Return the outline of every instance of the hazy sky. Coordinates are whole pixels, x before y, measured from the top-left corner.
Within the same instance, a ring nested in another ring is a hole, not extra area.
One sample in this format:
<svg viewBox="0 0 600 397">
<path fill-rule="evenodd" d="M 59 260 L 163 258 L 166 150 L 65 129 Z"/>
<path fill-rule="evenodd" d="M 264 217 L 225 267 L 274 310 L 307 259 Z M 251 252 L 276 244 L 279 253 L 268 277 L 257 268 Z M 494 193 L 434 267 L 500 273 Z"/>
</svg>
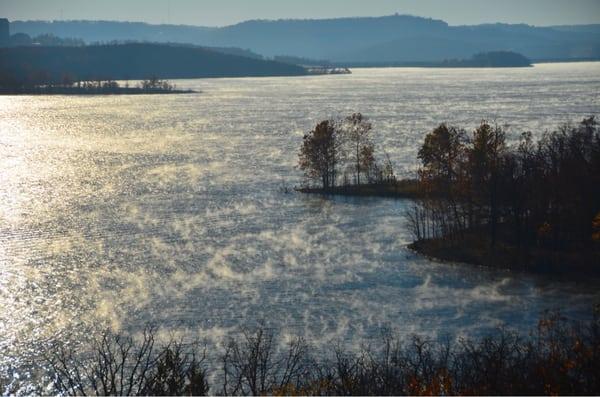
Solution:
<svg viewBox="0 0 600 397">
<path fill-rule="evenodd" d="M 11 20 L 21 19 L 92 19 L 143 21 L 153 23 L 168 23 L 213 26 L 230 24 L 249 19 L 312 18 L 351 16 L 373 16 L 400 13 L 443 19 L 452 25 L 492 22 L 526 23 L 537 25 L 600 23 L 600 0 L 0 0 L 0 15 Z"/>
</svg>

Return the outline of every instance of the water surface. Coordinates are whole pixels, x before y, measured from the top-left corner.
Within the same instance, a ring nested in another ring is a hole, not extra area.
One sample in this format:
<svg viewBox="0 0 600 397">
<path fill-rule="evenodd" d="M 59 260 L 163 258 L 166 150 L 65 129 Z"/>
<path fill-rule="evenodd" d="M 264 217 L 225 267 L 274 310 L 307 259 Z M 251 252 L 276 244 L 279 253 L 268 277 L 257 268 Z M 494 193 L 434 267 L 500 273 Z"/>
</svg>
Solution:
<svg viewBox="0 0 600 397">
<path fill-rule="evenodd" d="M 507 125 L 512 137 L 527 129 L 537 136 L 561 123 L 600 113 L 600 63 L 548 64 L 522 69 L 358 69 L 351 75 L 279 78 L 177 80 L 178 87 L 200 90 L 201 94 L 142 96 L 100 96 L 0 97 L 0 347 L 3 363 L 35 355 L 48 341 L 84 337 L 90 324 L 137 331 L 151 321 L 174 333 L 196 334 L 216 342 L 241 325 L 265 321 L 288 334 L 300 334 L 316 345 L 341 340 L 348 343 L 375 337 L 384 325 L 402 334 L 457 335 L 485 333 L 500 325 L 529 330 L 543 310 L 559 308 L 572 317 L 583 317 L 600 297 L 596 282 L 581 283 L 430 261 L 405 249 L 411 238 L 402 218 L 408 201 L 383 199 L 329 199 L 284 192 L 280 186 L 299 184 L 302 178 L 295 166 L 302 134 L 322 118 L 361 111 L 373 121 L 378 152 L 388 152 L 401 175 L 411 175 L 416 165 L 415 155 L 423 136 L 441 122 L 451 122 L 472 130 L 483 118 Z"/>
</svg>

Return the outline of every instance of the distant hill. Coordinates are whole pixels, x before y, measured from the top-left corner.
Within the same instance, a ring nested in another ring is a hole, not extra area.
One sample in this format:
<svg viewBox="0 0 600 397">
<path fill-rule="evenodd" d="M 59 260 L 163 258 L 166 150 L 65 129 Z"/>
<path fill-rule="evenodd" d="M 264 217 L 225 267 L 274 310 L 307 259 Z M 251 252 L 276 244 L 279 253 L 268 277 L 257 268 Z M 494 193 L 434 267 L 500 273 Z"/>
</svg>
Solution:
<svg viewBox="0 0 600 397">
<path fill-rule="evenodd" d="M 144 79 L 154 76 L 161 78 L 241 77 L 250 76 L 286 76 L 308 74 L 305 69 L 295 65 L 231 55 L 201 48 L 155 44 L 125 44 L 121 45 L 105 45 L 78 47 L 54 47 L 28 46 L 8 48 L 0 48 L 0 77 L 5 80 L 10 79 L 24 81 L 33 78 L 40 80 L 40 74 L 44 76 L 41 80 L 59 82 L 67 75 L 72 80 L 116 79 Z"/>
<path fill-rule="evenodd" d="M 247 49 L 267 57 L 281 56 L 327 60 L 338 63 L 377 62 L 387 63 L 420 61 L 433 62 L 449 59 L 466 59 L 477 53 L 496 51 L 511 51 L 519 53 L 532 60 L 545 59 L 600 59 L 600 25 L 538 27 L 521 24 L 489 24 L 469 26 L 449 26 L 445 21 L 404 15 L 391 16 L 310 20 L 254 20 L 220 28 L 177 25 L 152 25 L 141 23 L 98 21 L 64 21 L 52 22 L 30 21 L 15 21 L 10 23 L 11 33 L 23 32 L 33 36 L 50 33 L 56 36 L 81 38 L 87 42 L 127 40 L 188 43 L 211 47 L 234 47 Z"/>
<path fill-rule="evenodd" d="M 292 64 L 308 66 L 330 66 L 332 63 L 328 60 L 318 60 L 306 58 L 290 56 L 275 56 L 273 59 L 276 61 Z"/>
<path fill-rule="evenodd" d="M 551 26 L 551 29 L 559 31 L 574 32 L 591 33 L 600 34 L 600 24 L 588 24 L 586 25 L 565 25 Z"/>
</svg>

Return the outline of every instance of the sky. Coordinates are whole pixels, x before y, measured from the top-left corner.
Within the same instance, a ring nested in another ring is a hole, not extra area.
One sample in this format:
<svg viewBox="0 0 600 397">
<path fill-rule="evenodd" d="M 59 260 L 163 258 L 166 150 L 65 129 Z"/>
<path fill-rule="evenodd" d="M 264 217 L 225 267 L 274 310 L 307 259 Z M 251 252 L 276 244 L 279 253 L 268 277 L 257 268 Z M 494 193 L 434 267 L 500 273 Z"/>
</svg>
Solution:
<svg viewBox="0 0 600 397">
<path fill-rule="evenodd" d="M 309 18 L 324 18 L 354 16 L 377 16 L 398 13 L 441 19 L 452 25 L 473 24 L 496 22 L 515 23 L 526 23 L 539 26 L 567 24 L 579 24 L 600 23 L 600 0 L 0 0 L 0 16 L 13 20 L 67 20 L 76 19 L 134 21 L 211 26 L 223 26 L 250 19 Z"/>
</svg>

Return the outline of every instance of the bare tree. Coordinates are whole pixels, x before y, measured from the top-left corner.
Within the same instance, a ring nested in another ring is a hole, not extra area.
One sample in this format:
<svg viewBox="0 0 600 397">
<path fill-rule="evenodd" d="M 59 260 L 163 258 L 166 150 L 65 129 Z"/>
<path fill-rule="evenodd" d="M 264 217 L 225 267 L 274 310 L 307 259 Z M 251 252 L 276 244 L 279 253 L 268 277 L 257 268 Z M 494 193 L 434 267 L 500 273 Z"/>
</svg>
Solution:
<svg viewBox="0 0 600 397">
<path fill-rule="evenodd" d="M 349 160 L 354 164 L 355 176 L 355 183 L 360 186 L 361 180 L 361 171 L 368 171 L 375 162 L 373 154 L 374 152 L 373 144 L 371 140 L 372 124 L 360 113 L 355 113 L 344 119 L 343 126 L 344 135 L 348 148 Z"/>
<path fill-rule="evenodd" d="M 282 352 L 278 350 L 272 332 L 262 326 L 254 331 L 244 330 L 241 341 L 231 338 L 222 357 L 223 373 L 223 384 L 222 393 L 226 395 L 261 395 L 273 393 L 277 391 L 296 390 L 301 389 L 302 385 L 310 379 L 307 363 L 308 357 L 308 349 L 303 339 L 299 338 L 292 340 Z"/>
<path fill-rule="evenodd" d="M 71 347 L 59 346 L 46 354 L 46 361 L 49 367 L 56 392 L 61 395 L 114 395 L 118 396 L 129 395 L 179 395 L 184 394 L 203 395 L 208 392 L 205 372 L 202 366 L 205 354 L 199 355 L 195 349 L 187 347 L 184 353 L 183 343 L 173 341 L 158 350 L 155 346 L 154 328 L 149 327 L 144 330 L 140 340 L 127 336 L 116 334 L 111 331 L 105 331 L 99 338 L 94 340 L 90 351 L 78 351 Z"/>
</svg>

